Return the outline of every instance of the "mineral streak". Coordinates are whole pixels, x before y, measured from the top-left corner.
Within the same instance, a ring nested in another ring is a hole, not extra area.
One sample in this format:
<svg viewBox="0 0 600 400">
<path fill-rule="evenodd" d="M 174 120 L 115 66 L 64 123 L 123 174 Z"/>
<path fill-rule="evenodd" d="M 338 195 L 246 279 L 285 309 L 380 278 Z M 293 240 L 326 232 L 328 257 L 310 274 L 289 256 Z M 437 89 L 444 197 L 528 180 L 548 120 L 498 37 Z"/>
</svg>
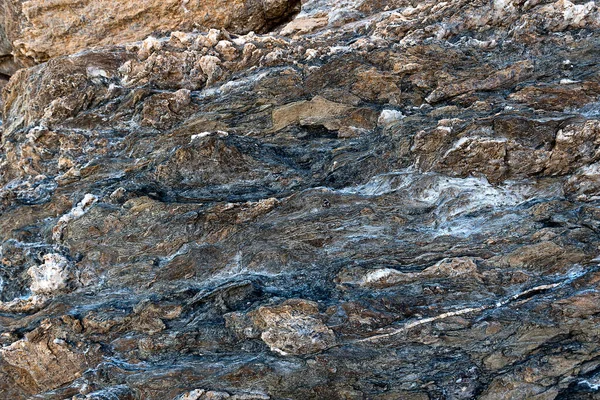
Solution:
<svg viewBox="0 0 600 400">
<path fill-rule="evenodd" d="M 0 399 L 174 400 L 253 399 L 498 399 L 577 400 L 600 399 L 600 16 L 596 1 L 308 0 L 300 3 L 274 0 L 153 2 L 11 0 L 3 2 L 0 35 L 0 75 L 10 79 L 4 90 L 0 167 Z"/>
</svg>

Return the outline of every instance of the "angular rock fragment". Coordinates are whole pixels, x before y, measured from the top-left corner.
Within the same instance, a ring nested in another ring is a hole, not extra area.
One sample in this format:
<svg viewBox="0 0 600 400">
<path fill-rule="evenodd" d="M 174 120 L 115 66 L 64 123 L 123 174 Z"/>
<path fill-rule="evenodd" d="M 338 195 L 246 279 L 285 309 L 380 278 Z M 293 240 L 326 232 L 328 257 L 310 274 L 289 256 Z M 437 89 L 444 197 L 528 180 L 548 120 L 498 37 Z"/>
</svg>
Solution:
<svg viewBox="0 0 600 400">
<path fill-rule="evenodd" d="M 95 366 L 101 358 L 100 345 L 83 342 L 79 337 L 81 326 L 76 324 L 74 331 L 62 322 L 45 320 L 38 328 L 28 333 L 24 339 L 19 340 L 8 346 L 0 349 L 0 354 L 5 362 L 20 369 L 20 373 L 30 375 L 40 389 L 45 391 L 55 389 L 78 378 L 87 369 Z"/>
<path fill-rule="evenodd" d="M 32 280 L 31 287 L 31 292 L 36 295 L 49 295 L 63 291 L 69 288 L 73 284 L 74 272 L 70 262 L 63 256 L 59 254 L 47 254 L 43 256 L 44 263 L 38 266 L 31 267 L 27 272 Z"/>
<path fill-rule="evenodd" d="M 287 300 L 278 306 L 263 306 L 252 312 L 249 316 L 252 325 L 245 327 L 238 323 L 240 316 L 233 315 L 229 317 L 231 326 L 240 330 L 239 335 L 253 337 L 260 331 L 260 337 L 273 351 L 283 355 L 298 355 L 316 353 L 336 345 L 335 334 L 322 321 L 319 315 L 318 307 L 316 303 L 300 299 Z"/>
</svg>

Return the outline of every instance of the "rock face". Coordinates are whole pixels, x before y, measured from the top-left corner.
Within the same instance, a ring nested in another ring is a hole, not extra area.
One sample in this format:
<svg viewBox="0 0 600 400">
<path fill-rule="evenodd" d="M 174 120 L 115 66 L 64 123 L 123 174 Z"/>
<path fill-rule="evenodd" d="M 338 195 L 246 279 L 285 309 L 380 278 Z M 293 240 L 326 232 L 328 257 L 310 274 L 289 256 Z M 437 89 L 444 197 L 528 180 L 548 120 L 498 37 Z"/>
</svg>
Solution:
<svg viewBox="0 0 600 400">
<path fill-rule="evenodd" d="M 210 2 L 12 1 L 2 3 L 0 31 L 0 78 L 11 76 L 3 92 L 0 178 L 0 398 L 157 400 L 230 399 L 600 399 L 600 13 L 595 1 L 359 1 L 311 0 L 300 2 L 257 0 Z"/>
<path fill-rule="evenodd" d="M 299 10 L 300 0 L 243 0 L 239 1 L 201 0 L 133 1 L 103 0 L 61 0 L 45 1 L 5 0 L 0 15 L 1 26 L 0 31 L 0 57 L 5 58 L 0 65 L 0 73 L 11 74 L 16 66 L 27 65 L 46 61 L 53 57 L 72 54 L 95 47 L 125 43 L 143 39 L 154 33 L 184 30 L 219 28 L 238 33 L 258 32 L 263 33 L 286 21 Z"/>
<path fill-rule="evenodd" d="M 74 335 L 81 332 L 81 323 L 77 320 L 64 316 L 61 321 L 56 322 L 46 320 L 41 322 L 39 327 L 25 335 L 25 337 L 0 350 L 3 361 L 22 370 L 24 374 L 29 374 L 39 389 L 43 391 L 55 389 L 78 378 L 85 370 L 96 365 L 100 360 L 99 344 L 88 345 L 75 339 Z"/>
</svg>

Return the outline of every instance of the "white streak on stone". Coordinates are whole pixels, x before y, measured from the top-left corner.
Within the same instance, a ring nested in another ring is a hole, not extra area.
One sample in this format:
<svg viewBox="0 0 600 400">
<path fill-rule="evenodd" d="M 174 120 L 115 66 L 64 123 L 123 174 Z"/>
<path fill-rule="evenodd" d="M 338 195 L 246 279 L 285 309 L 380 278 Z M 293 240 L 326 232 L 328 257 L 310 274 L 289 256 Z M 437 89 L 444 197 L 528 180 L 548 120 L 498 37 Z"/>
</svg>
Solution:
<svg viewBox="0 0 600 400">
<path fill-rule="evenodd" d="M 364 276 L 363 281 L 365 283 L 376 283 L 381 281 L 392 276 L 400 274 L 398 271 L 390 268 L 384 268 L 371 271 Z"/>
<path fill-rule="evenodd" d="M 192 142 L 198 139 L 199 139 L 210 136 L 213 134 L 210 132 L 200 132 L 202 133 L 192 135 L 191 138 L 191 140 Z"/>
<path fill-rule="evenodd" d="M 62 234 L 64 229 L 68 223 L 79 218 L 85 214 L 98 200 L 97 196 L 90 194 L 86 194 L 82 200 L 68 213 L 62 216 L 57 223 L 57 224 L 53 229 L 53 239 L 56 241 L 60 241 L 62 238 Z"/>
<path fill-rule="evenodd" d="M 454 311 L 447 312 L 433 317 L 424 318 L 409 322 L 402 326 L 387 333 L 376 335 L 355 341 L 355 343 L 375 341 L 376 340 L 388 338 L 405 332 L 414 327 L 440 320 L 441 320 L 456 316 L 485 311 L 485 310 L 498 308 L 506 305 L 514 301 L 531 293 L 542 291 L 544 291 L 562 286 L 565 282 L 558 282 L 556 283 L 537 286 L 514 295 L 504 300 L 491 305 L 485 305 L 478 307 L 469 307 Z"/>
</svg>

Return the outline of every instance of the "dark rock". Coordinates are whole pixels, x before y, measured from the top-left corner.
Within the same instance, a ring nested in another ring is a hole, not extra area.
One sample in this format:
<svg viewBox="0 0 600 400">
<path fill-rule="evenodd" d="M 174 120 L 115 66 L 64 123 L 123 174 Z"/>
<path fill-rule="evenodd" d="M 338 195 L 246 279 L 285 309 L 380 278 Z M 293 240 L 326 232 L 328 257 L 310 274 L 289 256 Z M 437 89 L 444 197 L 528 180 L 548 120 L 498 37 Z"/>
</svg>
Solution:
<svg viewBox="0 0 600 400">
<path fill-rule="evenodd" d="M 42 3 L 6 1 L 0 11 L 0 82 L 12 75 L 4 88 L 0 172 L 0 399 L 103 399 L 585 399 L 598 398 L 600 359 L 598 243 L 600 230 L 599 11 L 595 2 L 362 1 L 308 0 L 292 21 L 298 2 L 260 1 L 156 4 L 145 7 L 126 2 L 107 9 L 108 2 Z M 74 17 L 114 16 L 114 30 L 96 29 Z M 50 18 L 73 24 L 48 31 L 41 23 Z"/>
</svg>

